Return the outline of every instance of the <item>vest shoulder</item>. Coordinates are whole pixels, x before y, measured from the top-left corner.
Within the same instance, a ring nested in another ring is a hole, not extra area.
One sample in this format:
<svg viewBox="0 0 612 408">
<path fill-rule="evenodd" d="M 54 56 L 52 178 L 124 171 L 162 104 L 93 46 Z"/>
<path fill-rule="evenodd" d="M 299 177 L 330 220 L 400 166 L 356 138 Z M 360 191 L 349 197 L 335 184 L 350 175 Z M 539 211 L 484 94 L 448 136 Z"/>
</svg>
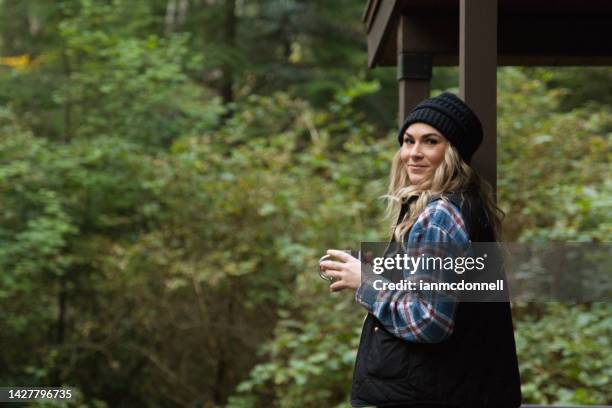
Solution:
<svg viewBox="0 0 612 408">
<path fill-rule="evenodd" d="M 444 195 L 446 199 L 454 204 L 459 210 L 462 216 L 472 241 L 477 242 L 490 242 L 495 240 L 493 230 L 486 214 L 485 207 L 480 195 L 477 191 L 467 191 L 463 192 L 452 192 Z"/>
</svg>

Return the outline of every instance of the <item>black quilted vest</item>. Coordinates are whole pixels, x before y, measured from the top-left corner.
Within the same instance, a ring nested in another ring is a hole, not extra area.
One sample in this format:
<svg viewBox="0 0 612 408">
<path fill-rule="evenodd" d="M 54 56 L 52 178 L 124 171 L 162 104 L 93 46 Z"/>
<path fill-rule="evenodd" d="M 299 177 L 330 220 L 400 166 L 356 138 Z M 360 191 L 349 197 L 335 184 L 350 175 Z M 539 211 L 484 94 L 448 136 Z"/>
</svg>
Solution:
<svg viewBox="0 0 612 408">
<path fill-rule="evenodd" d="M 364 322 L 353 375 L 351 394 L 351 404 L 355 407 L 375 406 L 380 407 L 445 407 L 468 408 L 510 408 L 519 407 L 521 403 L 520 379 L 509 303 L 484 303 L 464 302 L 458 304 L 455 317 L 455 328 L 453 334 L 445 341 L 435 344 L 409 343 L 389 333 L 375 317 L 369 312 Z M 473 194 L 449 194 L 448 199 L 460 209 L 472 242 L 494 242 L 494 236 L 479 199 Z M 408 209 L 408 204 L 404 204 L 398 222 Z"/>
</svg>

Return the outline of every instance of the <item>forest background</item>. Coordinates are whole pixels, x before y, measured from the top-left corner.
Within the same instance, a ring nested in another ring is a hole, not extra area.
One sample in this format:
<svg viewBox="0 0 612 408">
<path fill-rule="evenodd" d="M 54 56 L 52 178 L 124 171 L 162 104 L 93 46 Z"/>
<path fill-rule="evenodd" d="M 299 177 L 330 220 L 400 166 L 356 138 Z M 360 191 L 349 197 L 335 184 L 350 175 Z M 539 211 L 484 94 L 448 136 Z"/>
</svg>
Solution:
<svg viewBox="0 0 612 408">
<path fill-rule="evenodd" d="M 327 248 L 356 248 L 361 241 L 387 239 L 388 223 L 381 218 L 390 160 L 396 148 L 397 87 L 394 68 L 368 70 L 361 15 L 365 0 L 283 0 L 0 0 L 0 386 L 73 386 L 77 400 L 58 406 L 348 407 L 347 398 L 363 312 L 349 293 L 331 294 L 316 273 L 317 260 Z M 504 68 L 498 70 L 498 200 L 505 213 L 504 240 L 525 242 L 546 241 L 608 242 L 611 234 L 612 182 L 609 171 L 612 124 L 612 68 Z M 612 404 L 611 304 L 530 303 L 512 304 L 525 403 Z M 457 91 L 458 75 L 456 68 L 435 68 L 432 92 Z"/>
</svg>

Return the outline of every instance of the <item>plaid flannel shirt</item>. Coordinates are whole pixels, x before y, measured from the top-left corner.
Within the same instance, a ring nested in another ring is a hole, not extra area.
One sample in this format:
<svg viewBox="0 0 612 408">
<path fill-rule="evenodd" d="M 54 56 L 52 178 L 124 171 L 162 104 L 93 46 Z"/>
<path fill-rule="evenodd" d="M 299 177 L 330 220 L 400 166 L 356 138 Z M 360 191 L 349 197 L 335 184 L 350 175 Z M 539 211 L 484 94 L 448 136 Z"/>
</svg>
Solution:
<svg viewBox="0 0 612 408">
<path fill-rule="evenodd" d="M 408 291 L 394 290 L 376 290 L 369 278 L 365 278 L 355 295 L 355 299 L 377 318 L 389 332 L 409 342 L 430 343 L 436 343 L 445 340 L 454 332 L 454 319 L 457 302 L 455 297 L 449 296 L 443 296 L 439 293 L 429 292 L 424 296 L 416 296 Z M 406 246 L 413 248 L 423 244 L 440 243 L 449 243 L 462 245 L 470 242 L 467 230 L 460 212 L 454 205 L 446 201 L 439 199 L 429 203 L 418 218 L 408 234 L 405 242 Z M 408 271 L 403 270 L 404 279 L 411 280 L 426 278 L 433 272 L 417 271 L 415 275 L 410 275 Z M 375 279 L 386 280 L 381 275 Z M 432 281 L 435 277 L 429 276 Z"/>
</svg>

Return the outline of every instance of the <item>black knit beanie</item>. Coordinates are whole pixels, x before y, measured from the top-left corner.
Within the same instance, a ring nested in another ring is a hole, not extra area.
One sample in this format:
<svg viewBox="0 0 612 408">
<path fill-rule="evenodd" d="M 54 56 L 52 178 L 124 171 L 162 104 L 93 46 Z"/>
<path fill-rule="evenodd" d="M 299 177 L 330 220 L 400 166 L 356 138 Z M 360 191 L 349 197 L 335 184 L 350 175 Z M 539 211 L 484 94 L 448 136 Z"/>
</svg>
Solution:
<svg viewBox="0 0 612 408">
<path fill-rule="evenodd" d="M 470 163 L 472 156 L 481 144 L 483 137 L 483 132 L 481 123 L 477 116 L 466 103 L 456 96 L 450 93 L 446 92 L 438 96 L 427 99 L 418 104 L 408 115 L 399 132 L 398 139 L 400 146 L 403 144 L 403 137 L 406 130 L 411 124 L 419 122 L 425 123 L 437 129 L 458 151 L 463 160 L 467 163 Z"/>
</svg>

